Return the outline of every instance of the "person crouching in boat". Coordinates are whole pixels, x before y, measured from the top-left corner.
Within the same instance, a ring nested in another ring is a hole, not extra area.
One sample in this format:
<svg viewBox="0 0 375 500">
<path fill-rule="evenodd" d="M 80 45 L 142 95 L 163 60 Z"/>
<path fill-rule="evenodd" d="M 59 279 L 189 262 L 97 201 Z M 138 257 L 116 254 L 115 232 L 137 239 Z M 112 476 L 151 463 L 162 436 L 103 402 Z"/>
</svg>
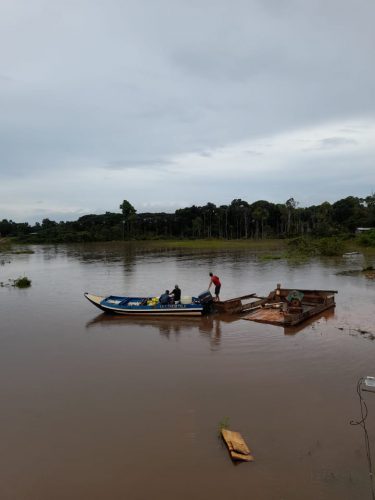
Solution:
<svg viewBox="0 0 375 500">
<path fill-rule="evenodd" d="M 170 295 L 173 303 L 175 303 L 179 304 L 181 299 L 181 290 L 177 284 L 176 284 L 173 290 Z"/>
<path fill-rule="evenodd" d="M 170 303 L 170 294 L 169 290 L 166 290 L 159 298 L 159 303 L 162 305 L 166 305 Z"/>
</svg>

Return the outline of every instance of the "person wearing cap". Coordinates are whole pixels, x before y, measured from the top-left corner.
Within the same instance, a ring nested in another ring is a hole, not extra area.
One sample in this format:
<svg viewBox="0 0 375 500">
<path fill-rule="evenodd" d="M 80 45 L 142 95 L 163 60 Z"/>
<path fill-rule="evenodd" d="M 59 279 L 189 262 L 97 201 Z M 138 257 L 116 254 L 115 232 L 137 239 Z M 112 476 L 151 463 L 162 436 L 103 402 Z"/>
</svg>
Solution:
<svg viewBox="0 0 375 500">
<path fill-rule="evenodd" d="M 181 299 L 181 290 L 177 284 L 176 284 L 174 289 L 173 290 L 170 295 L 171 295 L 174 302 L 175 303 L 179 303 Z"/>
<path fill-rule="evenodd" d="M 219 297 L 221 287 L 221 283 L 219 277 L 210 272 L 209 274 L 210 278 L 210 281 L 208 289 L 208 291 L 213 284 L 215 287 L 215 297 L 214 301 L 218 301 L 220 300 Z"/>
</svg>

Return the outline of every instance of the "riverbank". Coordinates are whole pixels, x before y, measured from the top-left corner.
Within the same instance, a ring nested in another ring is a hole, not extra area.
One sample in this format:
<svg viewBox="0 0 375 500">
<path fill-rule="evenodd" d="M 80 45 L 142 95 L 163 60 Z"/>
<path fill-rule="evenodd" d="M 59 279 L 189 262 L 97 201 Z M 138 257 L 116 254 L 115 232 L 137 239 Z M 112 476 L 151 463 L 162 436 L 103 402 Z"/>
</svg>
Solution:
<svg viewBox="0 0 375 500">
<path fill-rule="evenodd" d="M 342 239 L 334 237 L 318 238 L 299 237 L 287 239 L 215 239 L 162 239 L 140 240 L 120 240 L 108 242 L 115 245 L 131 247 L 147 250 L 179 250 L 177 249 L 222 251 L 231 250 L 252 250 L 256 252 L 270 252 L 270 257 L 283 258 L 300 255 L 305 256 L 323 255 L 328 256 L 339 256 L 348 252 L 359 252 L 364 254 L 375 255 L 375 247 L 361 245 L 359 240 L 354 237 L 350 239 Z M 38 242 L 21 240 L 14 238 L 1 238 L 0 243 L 0 252 L 9 252 L 13 246 L 22 246 L 23 250 L 29 245 L 45 245 L 56 244 L 55 241 Z M 99 245 L 105 242 L 64 242 L 59 244 L 70 245 L 80 244 L 87 245 Z"/>
<path fill-rule="evenodd" d="M 344 240 L 338 240 L 332 236 L 331 238 L 320 238 L 263 239 L 259 240 L 249 239 L 234 240 L 212 239 L 188 240 L 134 240 L 121 242 L 112 242 L 117 245 L 124 245 L 148 251 L 182 250 L 191 251 L 198 251 L 202 250 L 213 251 L 241 251 L 246 250 L 261 254 L 265 260 L 272 260 L 293 258 L 295 259 L 302 258 L 307 259 L 316 256 L 341 256 L 346 253 L 357 252 L 370 256 L 375 256 L 375 247 L 362 247 L 356 239 Z"/>
</svg>

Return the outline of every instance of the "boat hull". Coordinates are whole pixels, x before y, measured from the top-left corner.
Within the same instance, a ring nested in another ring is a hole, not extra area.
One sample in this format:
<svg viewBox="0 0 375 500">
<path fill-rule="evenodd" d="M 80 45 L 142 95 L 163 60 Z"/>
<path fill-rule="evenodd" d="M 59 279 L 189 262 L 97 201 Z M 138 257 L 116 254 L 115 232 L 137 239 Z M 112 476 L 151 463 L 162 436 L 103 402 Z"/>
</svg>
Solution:
<svg viewBox="0 0 375 500">
<path fill-rule="evenodd" d="M 103 297 L 88 293 L 83 295 L 94 305 L 103 311 L 112 314 L 132 316 L 200 316 L 204 311 L 204 307 L 200 304 L 173 304 L 163 305 L 159 304 L 148 306 L 150 305 L 128 305 L 123 303 L 130 298 L 124 297 Z M 134 304 L 142 299 L 133 299 Z"/>
</svg>

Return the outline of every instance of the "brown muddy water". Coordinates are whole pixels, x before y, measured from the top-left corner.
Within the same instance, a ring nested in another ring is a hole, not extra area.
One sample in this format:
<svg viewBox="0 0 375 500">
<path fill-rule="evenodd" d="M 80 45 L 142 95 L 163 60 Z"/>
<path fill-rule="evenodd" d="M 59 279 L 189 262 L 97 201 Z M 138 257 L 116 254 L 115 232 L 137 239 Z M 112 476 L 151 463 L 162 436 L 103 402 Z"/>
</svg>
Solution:
<svg viewBox="0 0 375 500">
<path fill-rule="evenodd" d="M 147 252 L 119 244 L 33 247 L 34 255 L 13 255 L 0 266 L 0 282 L 26 274 L 32 281 L 32 288 L 23 290 L 7 287 L 0 288 L 0 447 L 0 496 L 1 500 L 216 499 L 298 500 L 303 499 L 371 499 L 371 494 L 362 429 L 348 425 L 351 419 L 360 417 L 355 385 L 360 376 L 375 375 L 375 343 L 370 335 L 360 334 L 356 329 L 375 332 L 374 320 L 375 282 L 357 274 L 337 274 L 375 263 L 362 257 L 316 260 L 297 265 L 283 260 L 262 262 L 252 251 L 183 251 Z M 195 295 L 206 289 L 210 270 L 222 277 L 222 299 L 252 292 L 265 295 L 279 282 L 286 287 L 338 289 L 337 308 L 301 328 L 285 331 L 279 327 L 219 316 L 185 319 L 145 319 L 106 317 L 82 297 L 85 291 L 101 294 L 158 294 L 178 282 L 185 295 Z M 231 429 L 242 432 L 257 461 L 234 465 L 216 432 L 220 422 L 228 416 Z M 369 411 L 368 432 L 375 457 L 375 394 L 365 393 Z"/>
</svg>

